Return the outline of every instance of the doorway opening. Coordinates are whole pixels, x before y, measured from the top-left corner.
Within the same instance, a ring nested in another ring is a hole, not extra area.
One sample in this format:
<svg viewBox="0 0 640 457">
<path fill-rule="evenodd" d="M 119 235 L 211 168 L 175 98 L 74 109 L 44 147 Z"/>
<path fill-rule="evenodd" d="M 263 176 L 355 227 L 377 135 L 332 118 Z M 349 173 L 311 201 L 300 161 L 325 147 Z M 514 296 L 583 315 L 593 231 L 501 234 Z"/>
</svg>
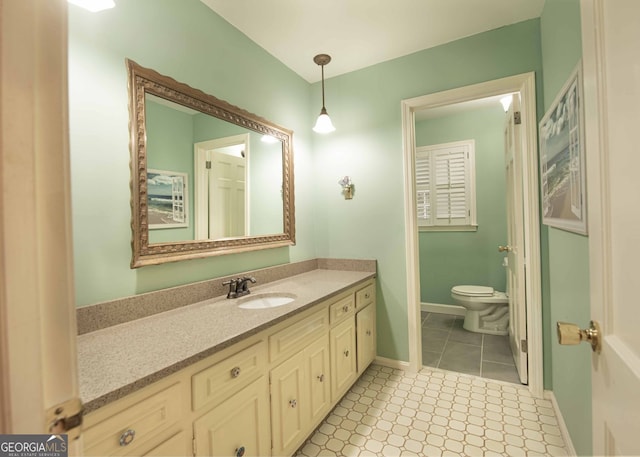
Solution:
<svg viewBox="0 0 640 457">
<path fill-rule="evenodd" d="M 519 211 L 507 218 L 518 236 L 502 243 L 507 254 L 500 253 L 500 258 L 508 257 L 509 266 L 506 270 L 500 265 L 495 275 L 503 275 L 498 287 L 505 286 L 504 290 L 513 289 L 509 296 L 509 341 L 515 354 L 515 364 L 520 363 L 521 379 L 528 383 L 530 391 L 537 396 L 543 395 L 541 293 L 540 278 L 538 162 L 537 157 L 537 122 L 535 106 L 535 81 L 533 72 L 410 99 L 402 101 L 405 167 L 405 210 L 406 244 L 410 366 L 417 371 L 422 368 L 423 362 L 422 334 L 424 319 L 421 296 L 420 253 L 420 235 L 416 196 L 416 157 L 417 139 L 423 134 L 416 126 L 422 114 L 442 112 L 454 106 L 508 94 L 515 94 L 514 99 L 521 103 L 521 107 L 511 109 L 507 115 L 513 117 L 517 108 L 520 124 L 510 134 L 515 136 L 510 139 L 521 147 L 512 156 L 511 171 L 516 171 L 520 179 L 513 184 L 519 190 L 512 202 L 516 202 Z M 454 316 L 448 318 L 452 330 L 454 325 L 461 325 L 466 308 L 443 306 L 434 306 L 426 311 L 435 311 L 434 322 L 447 319 L 437 312 L 447 311 Z M 501 172 L 505 181 L 509 178 L 508 155 L 502 157 Z M 515 274 L 519 272 L 521 283 L 513 285 L 510 270 Z M 470 230 L 489 231 L 480 218 L 479 226 Z M 497 255 L 498 246 L 492 245 L 490 249 Z M 442 284 L 448 291 L 452 286 Z M 450 298 L 443 303 L 451 304 Z"/>
</svg>

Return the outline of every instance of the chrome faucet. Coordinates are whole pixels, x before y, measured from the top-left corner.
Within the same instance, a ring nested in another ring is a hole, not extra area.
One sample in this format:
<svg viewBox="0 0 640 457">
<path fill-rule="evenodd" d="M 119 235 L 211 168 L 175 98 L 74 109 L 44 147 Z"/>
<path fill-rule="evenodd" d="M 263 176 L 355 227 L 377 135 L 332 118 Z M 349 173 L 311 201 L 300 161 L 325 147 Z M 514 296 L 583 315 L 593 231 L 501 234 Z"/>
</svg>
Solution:
<svg viewBox="0 0 640 457">
<path fill-rule="evenodd" d="M 231 299 L 240 297 L 246 295 L 250 293 L 248 282 L 256 283 L 256 278 L 252 277 L 245 276 L 245 277 L 233 279 L 223 282 L 223 285 L 229 285 L 229 290 L 227 295 L 227 299 Z"/>
</svg>

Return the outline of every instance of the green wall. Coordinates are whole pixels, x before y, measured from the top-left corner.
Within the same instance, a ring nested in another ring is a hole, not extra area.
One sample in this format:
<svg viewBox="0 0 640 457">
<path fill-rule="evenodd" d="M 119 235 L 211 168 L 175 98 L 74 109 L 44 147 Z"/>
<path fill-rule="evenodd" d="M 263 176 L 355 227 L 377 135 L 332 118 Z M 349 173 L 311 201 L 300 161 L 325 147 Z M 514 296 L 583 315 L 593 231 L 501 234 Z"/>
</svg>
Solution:
<svg viewBox="0 0 640 457">
<path fill-rule="evenodd" d="M 197 0 L 119 0 L 115 8 L 94 15 L 70 4 L 69 8 L 69 96 L 71 171 L 76 302 L 80 306 L 238 272 L 317 257 L 314 228 L 313 198 L 315 194 L 310 140 L 312 119 L 309 92 L 309 84 Z M 294 131 L 296 219 L 297 246 L 130 269 L 131 250 L 128 93 L 125 57 L 257 114 Z"/>
<path fill-rule="evenodd" d="M 588 326 L 590 315 L 588 238 L 583 236 L 549 227 L 548 232 L 549 292 L 550 302 L 547 310 L 551 327 L 558 321 L 574 322 L 583 327 Z M 553 390 L 578 455 L 592 455 L 591 420 L 591 353 L 587 347 L 560 346 L 555 338 L 551 338 Z M 549 108 L 581 57 L 580 0 L 546 0 L 541 20 L 544 95 L 545 109 Z"/>
<path fill-rule="evenodd" d="M 538 74 L 538 91 L 541 96 L 541 65 L 539 20 L 534 19 L 473 36 L 336 77 L 331 77 L 331 66 L 326 67 L 326 107 L 337 130 L 330 135 L 313 137 L 315 184 L 316 240 L 319 255 L 333 257 L 376 258 L 378 262 L 378 352 L 380 356 L 408 361 L 406 270 L 405 245 L 403 156 L 401 114 L 401 100 L 413 97 L 532 71 Z M 337 180 L 344 175 L 351 176 L 356 187 L 353 200 L 343 200 Z M 320 106 L 320 84 L 313 84 L 311 116 L 316 116 Z"/>
<path fill-rule="evenodd" d="M 147 134 L 147 168 L 166 171 L 186 173 L 188 177 L 188 196 L 194 196 L 193 132 L 194 128 L 192 115 L 178 111 L 172 108 L 147 100 L 145 104 L 145 114 Z M 151 243 L 190 240 L 194 238 L 194 198 L 188 198 L 188 215 L 189 223 L 188 227 L 161 229 L 154 229 L 149 231 L 149 239 Z"/>
<path fill-rule="evenodd" d="M 506 273 L 502 263 L 504 255 L 497 251 L 497 246 L 506 243 L 507 238 L 506 193 L 503 131 L 505 119 L 505 113 L 500 103 L 496 102 L 495 106 L 470 110 L 459 114 L 416 122 L 416 146 L 422 146 L 474 139 L 475 143 L 476 203 L 478 230 L 473 232 L 421 231 L 419 235 L 419 250 L 421 303 L 455 304 L 450 293 L 451 287 L 462 284 L 470 284 L 490 286 L 501 291 L 506 291 Z"/>
</svg>

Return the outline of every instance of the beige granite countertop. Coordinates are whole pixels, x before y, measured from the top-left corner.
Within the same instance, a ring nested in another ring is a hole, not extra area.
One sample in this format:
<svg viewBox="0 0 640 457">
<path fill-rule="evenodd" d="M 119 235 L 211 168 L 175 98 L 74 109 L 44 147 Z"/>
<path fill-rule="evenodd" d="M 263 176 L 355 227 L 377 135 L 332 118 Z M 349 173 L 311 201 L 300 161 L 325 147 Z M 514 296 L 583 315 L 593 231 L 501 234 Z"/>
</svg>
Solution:
<svg viewBox="0 0 640 457">
<path fill-rule="evenodd" d="M 357 284 L 375 276 L 372 272 L 318 269 L 280 280 L 251 287 L 252 294 L 275 292 L 293 294 L 297 297 L 293 302 L 276 308 L 253 310 L 242 309 L 237 306 L 241 299 L 228 299 L 222 296 L 78 336 L 78 355 L 80 386 L 80 395 L 87 413 L 209 356 L 249 336 L 261 331 Z"/>
</svg>

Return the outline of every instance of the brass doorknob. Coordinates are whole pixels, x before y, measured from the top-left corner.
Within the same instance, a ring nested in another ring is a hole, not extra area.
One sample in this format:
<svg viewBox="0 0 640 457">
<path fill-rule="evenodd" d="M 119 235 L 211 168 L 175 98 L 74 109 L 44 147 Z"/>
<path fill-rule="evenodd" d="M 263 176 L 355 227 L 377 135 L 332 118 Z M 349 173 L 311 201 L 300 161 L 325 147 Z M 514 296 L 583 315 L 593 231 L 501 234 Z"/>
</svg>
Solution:
<svg viewBox="0 0 640 457">
<path fill-rule="evenodd" d="M 501 252 L 510 252 L 512 251 L 512 247 L 508 245 L 504 246 L 498 246 L 498 251 Z"/>
<path fill-rule="evenodd" d="M 600 327 L 598 323 L 591 320 L 589 329 L 581 329 L 575 324 L 563 322 L 557 322 L 557 332 L 559 345 L 576 345 L 583 341 L 589 342 L 592 348 L 593 352 L 600 353 L 601 349 L 601 343 L 602 335 Z"/>
</svg>

